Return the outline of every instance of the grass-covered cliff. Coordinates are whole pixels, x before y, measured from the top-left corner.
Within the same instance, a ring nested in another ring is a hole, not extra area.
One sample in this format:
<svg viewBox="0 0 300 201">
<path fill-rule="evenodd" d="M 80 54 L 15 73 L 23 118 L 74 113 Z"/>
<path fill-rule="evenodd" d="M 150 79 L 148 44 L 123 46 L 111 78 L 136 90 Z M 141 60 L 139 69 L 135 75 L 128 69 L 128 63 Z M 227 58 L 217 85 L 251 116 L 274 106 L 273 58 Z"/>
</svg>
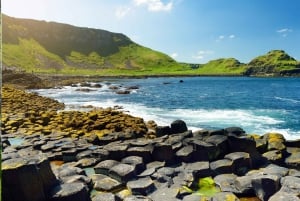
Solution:
<svg viewBox="0 0 300 201">
<path fill-rule="evenodd" d="M 2 59 L 4 70 L 7 67 L 31 73 L 33 72 L 41 74 L 88 75 L 112 76 L 124 75 L 129 76 L 189 75 L 244 75 L 248 76 L 291 75 L 300 75 L 300 63 L 283 51 L 281 50 L 273 50 L 264 55 L 255 58 L 247 64 L 240 62 L 233 58 L 225 58 L 213 60 L 205 64 L 194 64 L 178 63 L 166 54 L 142 46 L 134 42 L 124 35 L 119 33 L 113 33 L 108 31 L 97 29 L 77 27 L 71 25 L 58 23 L 26 19 L 20 19 L 2 15 L 2 37 L 3 47 Z"/>
<path fill-rule="evenodd" d="M 73 74 L 96 74 L 100 75 L 117 73 L 124 74 L 148 72 L 161 73 L 173 71 L 182 70 L 183 66 L 179 64 L 170 57 L 165 54 L 150 49 L 137 44 L 132 41 L 126 36 L 122 34 L 109 32 L 104 30 L 77 27 L 65 24 L 25 19 L 21 19 L 13 18 L 2 14 L 3 32 L 3 65 L 9 67 L 15 67 L 29 72 L 48 73 Z"/>
</svg>

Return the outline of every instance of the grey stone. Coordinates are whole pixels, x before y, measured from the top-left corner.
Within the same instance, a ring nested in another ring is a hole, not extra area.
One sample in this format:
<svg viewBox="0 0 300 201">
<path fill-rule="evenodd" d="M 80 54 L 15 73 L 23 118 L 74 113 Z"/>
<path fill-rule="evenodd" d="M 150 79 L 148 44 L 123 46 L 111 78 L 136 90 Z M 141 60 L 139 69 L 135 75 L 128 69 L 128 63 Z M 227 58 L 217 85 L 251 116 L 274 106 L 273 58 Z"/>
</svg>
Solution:
<svg viewBox="0 0 300 201">
<path fill-rule="evenodd" d="M 104 191 L 109 192 L 120 189 L 122 185 L 123 184 L 118 181 L 109 177 L 106 177 L 95 181 L 94 185 L 94 189 L 98 191 Z"/>
<path fill-rule="evenodd" d="M 172 145 L 164 143 L 158 143 L 156 144 L 155 144 L 153 149 L 152 156 L 153 160 L 160 161 L 164 161 L 169 164 L 174 162 L 175 154 L 172 148 Z"/>
<path fill-rule="evenodd" d="M 280 187 L 280 179 L 278 176 L 274 175 L 263 175 L 257 178 L 253 178 L 251 182 L 256 195 L 263 201 L 268 201 L 270 197 L 278 191 Z"/>
<path fill-rule="evenodd" d="M 214 177 L 214 180 L 216 184 L 221 190 L 223 192 L 238 192 L 237 188 L 236 190 L 235 182 L 237 178 L 237 176 L 233 174 L 221 174 Z"/>
<path fill-rule="evenodd" d="M 94 198 L 93 196 L 92 201 L 121 201 L 121 199 L 120 199 L 115 195 L 112 193 L 99 193 L 101 194 L 97 194 Z"/>
<path fill-rule="evenodd" d="M 130 180 L 134 179 L 136 175 L 135 171 L 135 167 L 131 165 L 125 164 L 120 163 L 112 167 L 109 171 L 109 176 L 113 178 L 122 183 L 127 182 Z"/>
<path fill-rule="evenodd" d="M 233 161 L 228 159 L 220 159 L 222 160 L 218 160 L 210 163 L 210 166 L 211 170 L 215 172 L 215 174 L 222 174 L 231 173 L 233 170 Z"/>
<path fill-rule="evenodd" d="M 109 169 L 118 164 L 119 164 L 119 162 L 115 160 L 106 160 L 104 161 L 103 161 L 97 164 L 94 168 L 96 174 L 103 174 L 108 175 L 109 173 Z"/>
<path fill-rule="evenodd" d="M 209 166 L 209 162 L 207 161 L 202 161 L 204 162 L 200 162 L 188 163 L 185 168 L 185 171 L 188 172 L 192 173 L 192 174 L 196 181 L 197 180 L 204 177 L 211 176 L 212 174 L 212 172 Z"/>
<path fill-rule="evenodd" d="M 75 183 L 59 184 L 58 186 L 54 187 L 50 193 L 50 201 L 90 201 L 90 197 L 88 192 L 86 189 L 84 184 L 80 182 L 79 183 Z"/>
<path fill-rule="evenodd" d="M 252 167 L 252 162 L 249 153 L 243 152 L 235 152 L 225 155 L 225 159 L 228 159 L 233 161 L 233 173 L 238 175 L 239 176 L 245 175 Z"/>
<path fill-rule="evenodd" d="M 138 156 L 142 157 L 144 162 L 147 163 L 151 161 L 152 159 L 152 152 L 153 148 L 152 145 L 148 145 L 150 146 L 143 146 L 129 147 L 127 151 L 127 155 L 132 156 Z"/>
<path fill-rule="evenodd" d="M 127 164 L 135 166 L 135 170 L 136 174 L 140 174 L 141 172 L 145 170 L 145 165 L 143 161 L 143 158 L 139 156 L 131 156 L 124 158 L 121 162 L 125 164 Z"/>
<path fill-rule="evenodd" d="M 155 187 L 153 181 L 150 177 L 144 177 L 146 178 L 141 178 L 137 180 L 131 181 L 130 180 L 127 184 L 127 188 L 135 195 L 147 195 L 154 191 L 155 189 Z"/>
<path fill-rule="evenodd" d="M 192 162 L 193 154 L 193 152 L 194 150 L 192 145 L 188 145 L 190 146 L 185 146 L 181 148 L 181 149 L 176 152 L 176 155 L 179 161 L 188 162 Z"/>
<path fill-rule="evenodd" d="M 300 150 L 299 152 L 291 153 L 292 154 L 285 159 L 285 163 L 289 168 L 293 168 L 300 169 Z"/>
<path fill-rule="evenodd" d="M 145 196 L 139 195 L 132 195 L 127 197 L 122 201 L 154 201 L 150 198 Z"/>
<path fill-rule="evenodd" d="M 179 199 L 177 197 L 179 191 L 178 188 L 171 188 L 164 187 L 160 188 L 155 191 L 150 195 L 148 196 L 154 201 L 179 201 Z"/>
</svg>

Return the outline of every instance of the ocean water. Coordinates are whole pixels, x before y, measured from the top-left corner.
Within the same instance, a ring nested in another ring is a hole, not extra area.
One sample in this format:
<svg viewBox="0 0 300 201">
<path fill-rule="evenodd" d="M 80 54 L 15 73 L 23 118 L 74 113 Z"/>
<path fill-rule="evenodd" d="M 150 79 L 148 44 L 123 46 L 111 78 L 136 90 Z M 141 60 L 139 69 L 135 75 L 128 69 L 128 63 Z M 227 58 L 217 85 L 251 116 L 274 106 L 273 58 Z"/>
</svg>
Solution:
<svg viewBox="0 0 300 201">
<path fill-rule="evenodd" d="M 239 77 L 169 77 L 167 78 L 123 79 L 109 79 L 98 81 L 103 86 L 100 88 L 91 88 L 91 92 L 82 92 L 76 91 L 79 87 L 74 87 L 68 86 L 57 89 L 48 89 L 34 90 L 41 95 L 53 98 L 66 104 L 68 109 L 77 109 L 83 106 L 93 105 L 99 107 L 108 107 L 121 106 L 123 111 L 125 111 L 132 115 L 141 117 L 146 120 L 153 120 L 159 125 L 169 125 L 173 120 L 181 119 L 185 121 L 189 129 L 193 130 L 202 129 L 213 129 L 224 128 L 234 126 L 242 127 L 248 133 L 254 133 L 262 135 L 268 132 L 276 132 L 281 133 L 288 139 L 300 139 L 300 78 L 261 78 Z M 121 89 L 132 86 L 138 86 L 138 89 L 131 90 L 130 94 L 123 95 L 117 94 L 110 89 L 109 86 L 117 86 Z"/>
</svg>

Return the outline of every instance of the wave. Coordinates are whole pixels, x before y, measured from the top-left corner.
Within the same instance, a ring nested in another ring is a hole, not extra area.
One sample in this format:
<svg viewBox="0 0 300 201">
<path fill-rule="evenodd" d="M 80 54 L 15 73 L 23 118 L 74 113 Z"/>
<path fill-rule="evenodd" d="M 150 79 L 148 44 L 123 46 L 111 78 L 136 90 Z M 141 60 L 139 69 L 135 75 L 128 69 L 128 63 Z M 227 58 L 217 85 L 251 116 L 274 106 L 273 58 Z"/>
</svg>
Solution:
<svg viewBox="0 0 300 201">
<path fill-rule="evenodd" d="M 297 104 L 300 103 L 300 100 L 299 100 L 288 98 L 279 97 L 275 96 L 274 98 L 278 100 L 286 102 L 286 101 L 289 102 Z"/>
</svg>

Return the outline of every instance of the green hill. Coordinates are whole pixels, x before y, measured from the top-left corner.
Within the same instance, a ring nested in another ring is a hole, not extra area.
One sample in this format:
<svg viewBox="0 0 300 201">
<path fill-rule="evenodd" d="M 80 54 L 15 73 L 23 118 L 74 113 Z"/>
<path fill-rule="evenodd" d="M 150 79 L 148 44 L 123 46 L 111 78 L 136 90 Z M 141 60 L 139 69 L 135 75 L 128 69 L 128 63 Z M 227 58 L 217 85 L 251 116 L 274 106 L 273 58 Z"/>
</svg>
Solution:
<svg viewBox="0 0 300 201">
<path fill-rule="evenodd" d="M 300 63 L 292 57 L 290 56 L 282 50 L 273 50 L 264 55 L 256 57 L 247 64 L 247 70 L 245 71 L 245 75 L 264 75 L 262 76 L 269 75 L 283 75 L 300 74 Z"/>
<path fill-rule="evenodd" d="M 164 54 L 136 44 L 123 34 L 115 33 L 103 30 L 77 27 L 65 24 L 25 19 L 21 19 L 13 18 L 2 14 L 3 38 L 3 65 L 9 67 L 25 70 L 27 72 L 49 73 L 72 74 L 104 75 L 117 74 L 135 74 L 170 73 L 183 70 L 184 66 L 178 63 L 168 56 Z"/>
<path fill-rule="evenodd" d="M 84 75 L 116 76 L 120 75 L 131 76 L 184 75 L 234 75 L 257 76 L 273 76 L 300 75 L 300 62 L 291 57 L 282 50 L 274 50 L 264 55 L 257 57 L 247 64 L 244 64 L 233 58 L 221 59 L 212 60 L 205 64 L 195 64 L 179 63 L 164 53 L 159 52 L 137 44 L 124 35 L 119 33 L 113 33 L 108 31 L 97 29 L 78 27 L 66 24 L 26 19 L 20 19 L 2 15 L 2 63 L 4 68 L 14 69 L 31 73 L 45 74 Z"/>
</svg>

